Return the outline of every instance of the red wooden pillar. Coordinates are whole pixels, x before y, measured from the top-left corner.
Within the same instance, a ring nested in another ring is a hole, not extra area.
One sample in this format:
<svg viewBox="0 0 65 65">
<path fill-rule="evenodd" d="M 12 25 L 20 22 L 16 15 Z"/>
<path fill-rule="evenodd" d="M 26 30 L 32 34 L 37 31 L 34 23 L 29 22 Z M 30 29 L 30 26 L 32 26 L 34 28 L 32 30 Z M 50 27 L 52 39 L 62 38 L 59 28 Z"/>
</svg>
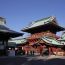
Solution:
<svg viewBox="0 0 65 65">
<path fill-rule="evenodd" d="M 58 55 L 58 48 L 56 48 L 56 55 Z"/>
<path fill-rule="evenodd" d="M 51 50 L 53 55 L 55 55 L 56 48 L 54 47 L 53 46 Z"/>
<path fill-rule="evenodd" d="M 51 47 L 49 47 L 49 55 L 51 55 Z"/>
<path fill-rule="evenodd" d="M 65 55 L 65 50 L 64 52 L 64 57 Z"/>
</svg>

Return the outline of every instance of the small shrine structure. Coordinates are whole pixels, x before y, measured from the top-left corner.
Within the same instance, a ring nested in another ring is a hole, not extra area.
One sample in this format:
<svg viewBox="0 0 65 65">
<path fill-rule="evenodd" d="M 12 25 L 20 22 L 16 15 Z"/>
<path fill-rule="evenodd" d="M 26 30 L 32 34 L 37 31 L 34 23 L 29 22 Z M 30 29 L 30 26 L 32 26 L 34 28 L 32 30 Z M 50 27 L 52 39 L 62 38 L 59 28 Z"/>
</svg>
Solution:
<svg viewBox="0 0 65 65">
<path fill-rule="evenodd" d="M 0 56 L 5 55 L 6 55 L 9 53 L 7 52 L 8 48 L 8 40 L 15 37 L 22 36 L 24 34 L 22 33 L 17 32 L 13 30 L 12 30 L 6 26 L 6 22 L 5 18 L 1 17 L 0 18 Z"/>
</svg>

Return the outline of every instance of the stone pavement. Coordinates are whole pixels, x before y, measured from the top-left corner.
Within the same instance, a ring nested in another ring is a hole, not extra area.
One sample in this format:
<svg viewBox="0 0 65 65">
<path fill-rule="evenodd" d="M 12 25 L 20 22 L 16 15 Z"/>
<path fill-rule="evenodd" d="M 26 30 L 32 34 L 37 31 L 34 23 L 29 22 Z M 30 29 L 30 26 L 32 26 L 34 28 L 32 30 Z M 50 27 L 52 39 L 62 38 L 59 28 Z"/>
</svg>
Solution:
<svg viewBox="0 0 65 65">
<path fill-rule="evenodd" d="M 49 56 L 22 56 L 8 57 L 0 57 L 0 65 L 65 65 L 65 56 L 56 56 L 53 55 Z"/>
</svg>

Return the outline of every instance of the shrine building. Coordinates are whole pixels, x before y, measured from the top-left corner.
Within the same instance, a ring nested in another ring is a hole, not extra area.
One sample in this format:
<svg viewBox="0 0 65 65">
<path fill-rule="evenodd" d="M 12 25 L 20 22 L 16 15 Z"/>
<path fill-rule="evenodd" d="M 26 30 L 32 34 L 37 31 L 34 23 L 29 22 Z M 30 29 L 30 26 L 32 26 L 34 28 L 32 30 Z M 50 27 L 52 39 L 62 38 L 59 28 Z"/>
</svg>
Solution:
<svg viewBox="0 0 65 65">
<path fill-rule="evenodd" d="M 22 36 L 24 34 L 22 33 L 17 32 L 13 30 L 12 30 L 6 26 L 6 22 L 5 18 L 1 17 L 0 18 L 0 56 L 7 55 L 8 45 L 8 40 L 12 38 L 19 37 L 17 36 Z"/>
<path fill-rule="evenodd" d="M 65 30 L 65 28 L 60 26 L 57 21 L 55 17 L 51 16 L 50 17 L 39 19 L 41 20 L 34 21 L 28 26 L 22 29 L 23 33 L 24 32 L 30 33 L 30 36 L 27 37 L 27 42 L 29 43 L 25 45 L 24 48 L 26 54 L 29 54 L 30 52 L 33 53 L 31 52 L 36 53 L 37 53 L 41 55 L 44 55 L 45 53 L 49 55 L 53 54 L 58 55 L 64 55 L 65 52 L 64 47 L 65 45 L 61 44 L 58 39 L 61 38 L 55 34 L 58 32 L 63 31 Z M 45 52 L 46 51 L 48 52 Z"/>
</svg>

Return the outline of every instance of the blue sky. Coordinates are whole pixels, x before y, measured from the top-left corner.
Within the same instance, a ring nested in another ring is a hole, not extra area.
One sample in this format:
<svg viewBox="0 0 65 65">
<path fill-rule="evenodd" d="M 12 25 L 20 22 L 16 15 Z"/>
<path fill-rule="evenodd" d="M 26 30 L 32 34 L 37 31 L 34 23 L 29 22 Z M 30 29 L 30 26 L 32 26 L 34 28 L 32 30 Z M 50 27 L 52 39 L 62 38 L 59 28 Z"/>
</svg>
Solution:
<svg viewBox="0 0 65 65">
<path fill-rule="evenodd" d="M 56 17 L 58 22 L 61 26 L 65 27 L 65 0 L 0 0 L 0 16 L 4 17 L 5 19 L 6 17 L 7 25 L 9 28 L 14 30 L 17 31 L 22 32 L 20 30 L 25 27 L 31 22 L 36 20 L 50 16 L 55 16 Z"/>
</svg>

